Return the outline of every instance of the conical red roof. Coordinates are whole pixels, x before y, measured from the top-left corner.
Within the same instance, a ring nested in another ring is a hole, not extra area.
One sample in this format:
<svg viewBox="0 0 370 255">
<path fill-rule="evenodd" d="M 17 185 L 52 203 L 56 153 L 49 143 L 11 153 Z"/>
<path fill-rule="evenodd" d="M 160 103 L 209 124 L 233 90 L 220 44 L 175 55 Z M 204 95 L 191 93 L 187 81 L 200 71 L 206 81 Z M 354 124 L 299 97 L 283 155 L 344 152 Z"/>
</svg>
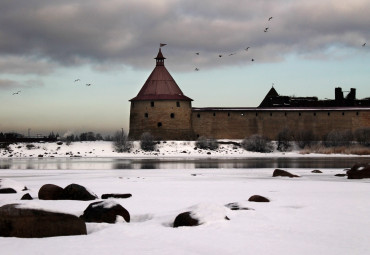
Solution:
<svg viewBox="0 0 370 255">
<path fill-rule="evenodd" d="M 177 84 L 164 65 L 164 59 L 160 48 L 158 54 L 156 58 L 156 66 L 139 92 L 137 96 L 131 99 L 130 101 L 151 100 L 181 100 L 192 101 L 192 99 L 184 95 L 183 93 Z"/>
</svg>

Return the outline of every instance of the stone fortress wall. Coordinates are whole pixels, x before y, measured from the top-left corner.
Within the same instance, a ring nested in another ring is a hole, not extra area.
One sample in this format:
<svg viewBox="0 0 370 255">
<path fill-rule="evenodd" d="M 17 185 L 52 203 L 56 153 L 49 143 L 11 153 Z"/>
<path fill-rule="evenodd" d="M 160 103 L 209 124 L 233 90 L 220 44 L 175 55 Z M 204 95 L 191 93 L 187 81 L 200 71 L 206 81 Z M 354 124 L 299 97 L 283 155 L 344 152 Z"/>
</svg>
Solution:
<svg viewBox="0 0 370 255">
<path fill-rule="evenodd" d="M 370 127 L 370 108 L 355 108 L 311 109 L 278 109 L 248 108 L 244 109 L 212 108 L 193 108 L 192 115 L 192 126 L 196 137 L 203 136 L 218 139 L 243 139 L 252 135 L 257 134 L 265 136 L 271 139 L 276 139 L 279 132 L 286 128 L 293 132 L 310 131 L 320 139 L 333 130 L 350 130 L 354 131 L 359 128 L 366 127 Z"/>
</svg>

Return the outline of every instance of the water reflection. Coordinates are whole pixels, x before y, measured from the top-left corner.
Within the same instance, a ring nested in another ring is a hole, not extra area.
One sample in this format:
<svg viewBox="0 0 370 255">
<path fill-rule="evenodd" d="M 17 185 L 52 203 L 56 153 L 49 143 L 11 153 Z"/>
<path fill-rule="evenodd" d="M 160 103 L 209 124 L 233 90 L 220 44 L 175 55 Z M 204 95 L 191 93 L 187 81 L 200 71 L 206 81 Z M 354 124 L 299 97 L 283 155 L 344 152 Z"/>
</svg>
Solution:
<svg viewBox="0 0 370 255">
<path fill-rule="evenodd" d="M 358 162 L 370 162 L 370 157 L 347 157 L 337 158 L 249 158 L 227 159 L 125 159 L 103 158 L 53 158 L 31 159 L 0 159 L 0 169 L 24 169 L 53 170 L 83 170 L 125 169 L 184 169 L 207 168 L 212 168 L 216 169 L 221 168 L 321 168 L 348 168 Z"/>
</svg>

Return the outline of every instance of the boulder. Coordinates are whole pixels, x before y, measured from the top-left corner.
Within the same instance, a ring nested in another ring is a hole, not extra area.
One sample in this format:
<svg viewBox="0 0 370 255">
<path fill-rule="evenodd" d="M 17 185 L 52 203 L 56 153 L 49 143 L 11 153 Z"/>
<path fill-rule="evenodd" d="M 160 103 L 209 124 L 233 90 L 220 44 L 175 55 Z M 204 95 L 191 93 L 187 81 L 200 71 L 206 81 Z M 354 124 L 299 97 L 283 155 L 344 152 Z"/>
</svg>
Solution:
<svg viewBox="0 0 370 255">
<path fill-rule="evenodd" d="M 64 199 L 64 192 L 63 188 L 53 184 L 46 184 L 42 186 L 39 191 L 38 194 L 39 199 L 44 200 L 59 200 Z"/>
<path fill-rule="evenodd" d="M 84 187 L 80 185 L 76 184 L 71 184 L 64 188 L 63 193 L 64 199 L 69 200 L 81 200 L 83 201 L 94 200 L 98 197 L 96 195 L 90 192 Z"/>
<path fill-rule="evenodd" d="M 348 179 L 357 179 L 370 178 L 370 164 L 364 163 L 358 163 L 360 164 L 356 164 L 349 170 L 347 172 Z"/>
<path fill-rule="evenodd" d="M 120 194 L 114 193 L 112 194 L 104 194 L 100 197 L 103 199 L 114 198 L 128 198 L 132 196 L 133 195 L 128 193 L 126 194 Z"/>
<path fill-rule="evenodd" d="M 295 177 L 300 177 L 297 175 L 292 174 L 287 171 L 279 169 L 275 169 L 273 173 L 273 177 L 279 177 L 277 176 L 288 177 L 292 178 Z"/>
<path fill-rule="evenodd" d="M 248 200 L 248 201 L 253 202 L 269 202 L 271 201 L 267 198 L 259 195 L 255 195 L 251 196 Z"/>
<path fill-rule="evenodd" d="M 79 217 L 84 220 L 86 222 L 95 222 L 99 223 L 103 222 L 110 223 L 115 223 L 117 218 L 117 216 L 122 216 L 126 222 L 130 222 L 130 215 L 128 211 L 123 207 L 119 204 L 112 201 L 101 201 L 99 202 L 95 202 L 90 204 L 85 210 L 83 214 L 83 215 Z"/>
<path fill-rule="evenodd" d="M 6 194 L 17 193 L 17 191 L 12 188 L 0 188 L 0 194 Z"/>
<path fill-rule="evenodd" d="M 21 199 L 22 200 L 33 200 L 33 199 L 29 193 L 27 193 L 23 195 Z"/>
<path fill-rule="evenodd" d="M 322 171 L 318 170 L 312 170 L 311 173 L 322 173 Z"/>
<path fill-rule="evenodd" d="M 37 238 L 45 237 L 77 235 L 86 235 L 86 225 L 84 221 L 73 215 L 53 212 L 36 209 L 21 208 L 16 204 L 10 204 L 0 207 L 0 236 L 7 237 Z"/>
<path fill-rule="evenodd" d="M 183 226 L 196 226 L 200 225 L 200 224 L 199 220 L 193 217 L 191 211 L 190 211 L 179 214 L 174 220 L 173 227 L 175 228 Z"/>
</svg>

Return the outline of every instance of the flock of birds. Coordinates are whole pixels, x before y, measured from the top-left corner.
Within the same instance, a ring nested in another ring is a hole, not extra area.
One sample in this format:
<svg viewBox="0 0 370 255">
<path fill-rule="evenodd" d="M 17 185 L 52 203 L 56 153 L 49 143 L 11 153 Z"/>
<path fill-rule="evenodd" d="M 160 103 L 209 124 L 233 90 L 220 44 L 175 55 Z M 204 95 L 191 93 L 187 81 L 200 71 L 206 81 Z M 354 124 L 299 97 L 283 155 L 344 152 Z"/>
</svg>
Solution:
<svg viewBox="0 0 370 255">
<path fill-rule="evenodd" d="M 266 32 L 264 33 L 268 32 L 269 28 L 269 26 L 268 26 L 264 28 L 263 32 Z M 230 56 L 228 57 L 235 55 L 236 53 L 237 52 L 233 52 L 227 55 Z M 270 21 L 274 18 L 272 16 L 268 18 L 268 21 Z M 249 46 L 244 49 L 246 51 L 248 51 L 250 48 L 250 46 Z M 200 70 L 197 66 L 195 69 L 195 71 L 199 71 Z M 221 54 L 219 54 L 218 57 L 221 58 L 224 56 Z M 200 54 L 200 52 L 196 52 L 195 54 L 199 56 Z M 256 60 L 253 58 L 251 58 L 251 61 L 253 62 Z M 162 45 L 167 45 L 165 44 L 160 44 L 162 48 Z"/>
<path fill-rule="evenodd" d="M 82 80 L 78 79 L 75 79 L 74 82 L 80 82 Z M 88 86 L 91 86 L 93 84 L 90 83 L 88 83 L 84 85 Z"/>
</svg>

